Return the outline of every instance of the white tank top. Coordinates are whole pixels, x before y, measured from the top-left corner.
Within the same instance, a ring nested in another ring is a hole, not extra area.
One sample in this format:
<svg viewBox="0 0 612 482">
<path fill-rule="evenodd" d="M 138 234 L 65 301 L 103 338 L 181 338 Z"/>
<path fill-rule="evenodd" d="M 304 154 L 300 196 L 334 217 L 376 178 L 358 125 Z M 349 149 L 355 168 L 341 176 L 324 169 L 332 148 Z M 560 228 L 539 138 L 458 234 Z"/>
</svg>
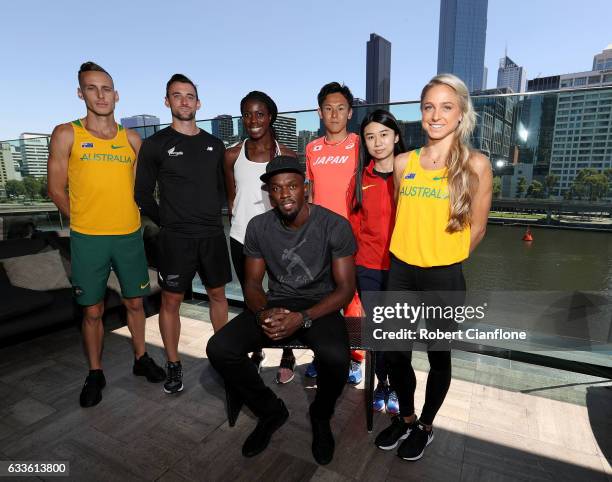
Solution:
<svg viewBox="0 0 612 482">
<path fill-rule="evenodd" d="M 246 229 L 249 222 L 252 218 L 271 209 L 268 193 L 262 189 L 264 185 L 260 179 L 260 176 L 265 173 L 267 162 L 254 162 L 247 159 L 246 152 L 246 139 L 242 144 L 240 152 L 234 164 L 234 174 L 236 193 L 233 205 L 232 216 L 232 222 L 230 232 L 230 237 L 244 244 Z M 276 140 L 276 149 L 275 156 L 281 155 L 280 146 Z"/>
</svg>

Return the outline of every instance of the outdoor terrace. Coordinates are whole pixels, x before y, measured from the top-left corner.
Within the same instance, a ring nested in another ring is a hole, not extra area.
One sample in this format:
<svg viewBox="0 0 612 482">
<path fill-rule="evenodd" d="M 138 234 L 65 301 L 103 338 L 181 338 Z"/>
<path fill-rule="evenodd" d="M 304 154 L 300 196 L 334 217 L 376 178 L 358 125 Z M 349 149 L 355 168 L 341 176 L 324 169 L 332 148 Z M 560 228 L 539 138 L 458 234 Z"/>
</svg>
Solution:
<svg viewBox="0 0 612 482">
<path fill-rule="evenodd" d="M 563 299 L 550 308 L 559 317 L 541 346 L 503 347 L 479 346 L 453 351 L 453 379 L 450 392 L 435 423 L 435 440 L 422 460 L 411 464 L 373 447 L 374 436 L 387 425 L 387 415 L 375 413 L 373 434 L 366 433 L 363 409 L 363 385 L 345 388 L 332 424 L 337 440 L 336 459 L 327 467 L 317 467 L 310 453 L 310 428 L 306 413 L 314 388 L 303 372 L 312 355 L 307 351 L 299 352 L 296 380 L 285 387 L 272 384 L 280 352 L 269 349 L 262 376 L 286 402 L 292 417 L 276 435 L 267 451 L 254 459 L 243 459 L 239 449 L 256 421 L 245 409 L 233 429 L 227 425 L 223 384 L 206 359 L 205 346 L 212 333 L 204 288 L 194 279 L 194 299 L 182 304 L 183 326 L 180 350 L 185 369 L 185 391 L 175 398 L 165 395 L 160 387 L 132 376 L 129 332 L 121 321 L 107 326 L 104 363 L 108 383 L 101 404 L 91 409 L 80 409 L 77 399 L 86 371 L 80 335 L 74 325 L 0 347 L 0 460 L 69 460 L 71 480 L 398 480 L 556 480 L 612 480 L 612 378 L 611 321 L 612 255 L 609 232 L 562 231 L 550 226 L 533 229 L 537 240 L 529 247 L 519 241 L 524 230 L 507 224 L 541 224 L 528 217 L 490 227 L 486 239 L 465 266 L 469 289 L 559 291 Z M 482 122 L 473 142 L 491 157 L 497 176 L 510 176 L 508 186 L 517 188 L 513 162 L 534 166 L 532 180 L 546 182 L 556 125 L 539 121 L 542 109 L 550 109 L 563 95 L 564 103 L 572 103 L 571 92 L 481 96 Z M 551 213 L 580 214 L 593 228 L 610 227 L 610 202 L 583 199 L 572 202 L 560 201 L 559 191 L 569 189 L 565 180 L 528 199 L 508 199 L 501 190 L 497 204 L 499 210 L 546 213 L 546 206 L 555 206 Z M 27 216 L 35 230 L 66 230 L 66 223 L 52 206 L 23 205 L 17 208 L 0 205 L 4 239 L 13 220 Z M 319 121 L 315 111 L 280 113 L 295 130 L 278 134 L 301 155 L 309 138 L 318 135 Z M 418 102 L 385 105 L 402 121 L 405 142 L 414 148 L 420 145 Z M 600 161 L 599 151 L 586 161 L 569 145 L 559 158 L 565 173 Z M 151 354 L 160 362 L 164 357 L 156 316 L 148 318 L 147 335 Z M 225 132 L 227 144 L 239 139 L 239 118 L 230 119 L 230 129 L 220 130 L 219 120 L 200 121 L 198 125 L 209 131 Z M 422 404 L 428 362 L 421 352 L 413 358 L 417 373 L 417 407 Z M 591 135 L 593 144 L 604 142 L 606 160 L 612 156 L 612 123 L 601 109 L 605 132 Z M 230 318 L 238 312 L 242 297 L 237 282 L 227 286 L 228 297 L 234 304 Z M 583 93 L 607 100 L 612 89 L 586 89 Z M 19 148 L 19 141 L 0 142 L 0 156 Z M 353 131 L 369 106 L 355 107 Z M 498 124 L 489 122 L 497 114 Z"/>
<path fill-rule="evenodd" d="M 373 434 L 368 434 L 365 428 L 362 386 L 345 388 L 332 423 L 336 439 L 336 455 L 331 465 L 319 467 L 310 454 L 311 434 L 306 410 L 313 395 L 312 381 L 302 375 L 312 353 L 299 351 L 296 380 L 284 387 L 272 383 L 281 351 L 270 349 L 262 371 L 264 379 L 284 399 L 291 414 L 289 421 L 275 434 L 268 450 L 251 460 L 241 457 L 241 445 L 256 423 L 251 413 L 244 408 L 234 428 L 227 426 L 223 390 L 220 379 L 205 357 L 205 345 L 212 332 L 206 302 L 193 301 L 182 304 L 183 326 L 180 349 L 185 369 L 185 391 L 177 396 L 166 396 L 160 387 L 131 375 L 131 349 L 127 327 L 114 328 L 106 335 L 104 365 L 107 381 L 102 402 L 94 408 L 82 409 L 77 403 L 85 369 L 79 334 L 73 327 L 0 350 L 0 397 L 3 401 L 0 422 L 0 460 L 55 460 L 70 461 L 70 480 L 122 480 L 195 481 L 231 480 L 336 481 L 360 480 L 507 481 L 612 481 L 612 380 L 457 351 L 453 354 L 453 378 L 449 394 L 435 422 L 435 438 L 422 460 L 411 464 L 373 446 L 374 435 L 389 423 L 386 414 L 375 414 Z M 148 352 L 158 360 L 164 359 L 156 315 L 147 321 Z M 415 405 L 422 406 L 427 365 L 426 357 L 421 353 L 415 354 L 418 384 Z"/>
</svg>

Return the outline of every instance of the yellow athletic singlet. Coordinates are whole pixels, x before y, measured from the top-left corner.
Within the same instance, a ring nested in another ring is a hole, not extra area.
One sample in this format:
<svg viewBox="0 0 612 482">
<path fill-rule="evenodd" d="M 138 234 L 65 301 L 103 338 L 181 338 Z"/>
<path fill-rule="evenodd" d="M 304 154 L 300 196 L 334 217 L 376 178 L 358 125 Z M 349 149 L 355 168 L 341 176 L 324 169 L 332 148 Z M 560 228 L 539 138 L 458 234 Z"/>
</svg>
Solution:
<svg viewBox="0 0 612 482">
<path fill-rule="evenodd" d="M 458 232 L 450 234 L 445 230 L 448 223 L 449 210 L 448 186 L 445 168 L 427 171 L 420 166 L 420 149 L 410 153 L 402 178 L 398 199 L 395 225 L 389 250 L 399 259 L 407 264 L 423 267 L 444 266 L 462 261 L 468 257 L 470 244 L 470 230 L 469 226 Z"/>
<path fill-rule="evenodd" d="M 118 129 L 115 138 L 107 140 L 95 137 L 84 128 L 80 120 L 71 122 L 74 132 L 74 140 L 69 158 L 68 175 L 71 229 L 82 234 L 97 235 L 119 235 L 132 233 L 140 227 L 140 214 L 134 199 L 134 166 L 136 155 L 129 142 L 126 132 L 121 125 L 117 125 Z"/>
</svg>

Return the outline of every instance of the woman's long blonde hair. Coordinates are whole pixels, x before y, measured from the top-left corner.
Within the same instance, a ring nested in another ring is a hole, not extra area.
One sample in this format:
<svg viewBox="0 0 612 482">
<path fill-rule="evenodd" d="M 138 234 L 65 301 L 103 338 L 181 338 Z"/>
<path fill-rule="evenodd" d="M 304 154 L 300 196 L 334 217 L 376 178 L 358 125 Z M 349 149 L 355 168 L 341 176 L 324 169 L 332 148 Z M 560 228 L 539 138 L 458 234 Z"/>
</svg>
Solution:
<svg viewBox="0 0 612 482">
<path fill-rule="evenodd" d="M 423 104 L 424 97 L 431 88 L 438 85 L 445 85 L 453 89 L 459 99 L 459 105 L 462 112 L 462 118 L 457 128 L 453 134 L 454 138 L 448 157 L 446 161 L 450 207 L 449 214 L 449 220 L 445 231 L 451 233 L 460 231 L 470 224 L 471 203 L 478 184 L 478 178 L 470 165 L 470 137 L 476 125 L 476 115 L 466 86 L 462 80 L 451 74 L 443 74 L 433 77 L 423 89 L 421 95 L 421 109 Z"/>
</svg>

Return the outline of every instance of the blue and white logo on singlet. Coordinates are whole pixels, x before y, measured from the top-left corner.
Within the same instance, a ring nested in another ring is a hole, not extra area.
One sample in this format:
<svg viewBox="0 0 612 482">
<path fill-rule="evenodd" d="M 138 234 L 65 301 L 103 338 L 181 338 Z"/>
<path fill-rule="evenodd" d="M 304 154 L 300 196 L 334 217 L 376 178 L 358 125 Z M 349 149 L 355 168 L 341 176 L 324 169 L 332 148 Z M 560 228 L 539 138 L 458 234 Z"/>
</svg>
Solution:
<svg viewBox="0 0 612 482">
<path fill-rule="evenodd" d="M 92 142 L 85 142 L 81 143 L 81 148 L 94 148 L 94 143 Z"/>
<path fill-rule="evenodd" d="M 412 172 L 413 173 L 409 173 L 403 178 L 409 180 L 415 179 L 416 175 L 416 173 Z"/>
</svg>

